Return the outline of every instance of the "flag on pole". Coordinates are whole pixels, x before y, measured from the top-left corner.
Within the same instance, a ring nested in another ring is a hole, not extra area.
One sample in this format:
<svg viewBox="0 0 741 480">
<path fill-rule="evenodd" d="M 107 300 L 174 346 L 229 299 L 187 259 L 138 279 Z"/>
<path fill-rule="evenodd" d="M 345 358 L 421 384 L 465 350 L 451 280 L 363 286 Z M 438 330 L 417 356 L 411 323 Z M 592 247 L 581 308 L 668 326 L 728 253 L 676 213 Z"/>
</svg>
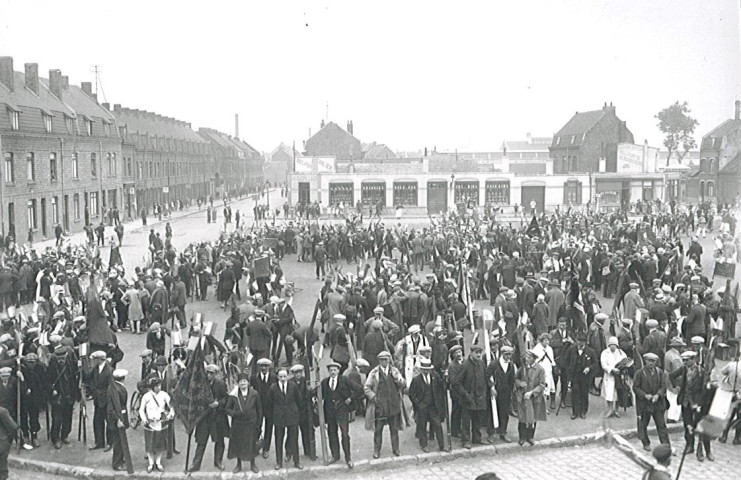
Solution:
<svg viewBox="0 0 741 480">
<path fill-rule="evenodd" d="M 541 237 L 541 233 L 539 225 L 537 219 L 538 218 L 534 215 L 527 230 L 526 231 L 526 235 L 532 238 L 533 237 Z"/>
<path fill-rule="evenodd" d="M 214 400 L 208 384 L 204 363 L 204 352 L 198 342 L 194 352 L 188 357 L 186 368 L 178 382 L 172 394 L 172 404 L 173 408 L 182 422 L 188 434 L 192 433 L 199 422 L 209 412 L 209 404 Z"/>
<path fill-rule="evenodd" d="M 719 276 L 733 279 L 735 277 L 736 263 L 728 263 L 716 262 L 714 269 L 713 277 Z"/>
</svg>

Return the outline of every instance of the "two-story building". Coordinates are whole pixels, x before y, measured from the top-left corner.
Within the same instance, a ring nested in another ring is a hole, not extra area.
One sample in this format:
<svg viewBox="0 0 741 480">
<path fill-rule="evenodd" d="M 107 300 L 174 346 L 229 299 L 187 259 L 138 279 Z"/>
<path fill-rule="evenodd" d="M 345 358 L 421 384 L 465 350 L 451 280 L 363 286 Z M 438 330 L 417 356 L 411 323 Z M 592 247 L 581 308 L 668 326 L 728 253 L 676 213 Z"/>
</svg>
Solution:
<svg viewBox="0 0 741 480">
<path fill-rule="evenodd" d="M 692 176 L 688 186 L 687 198 L 699 201 L 711 200 L 723 203 L 735 202 L 741 190 L 741 101 L 736 101 L 734 117 L 725 121 L 706 134 L 701 141 L 699 168 Z"/>
<path fill-rule="evenodd" d="M 122 151 L 124 158 L 124 172 L 122 181 L 127 217 L 134 218 L 146 209 L 150 214 L 154 204 L 164 205 L 172 201 L 181 200 L 185 202 L 210 195 L 214 193 L 212 177 L 214 170 L 208 142 L 191 128 L 189 123 L 142 110 L 127 108 L 117 104 L 112 108 L 121 133 Z"/>
<path fill-rule="evenodd" d="M 82 83 L 80 87 L 70 85 L 69 79 L 58 70 L 49 70 L 49 78 L 40 78 L 38 65 L 34 63 L 25 64 L 24 72 L 15 72 L 12 57 L 0 57 L 0 109 L 0 150 L 4 165 L 0 173 L 0 223 L 2 232 L 13 236 L 21 241 L 51 237 L 57 224 L 61 224 L 67 232 L 81 231 L 85 224 L 99 221 L 106 208 L 118 208 L 120 199 L 119 193 L 121 145 L 115 118 L 98 103 L 90 83 Z"/>
</svg>

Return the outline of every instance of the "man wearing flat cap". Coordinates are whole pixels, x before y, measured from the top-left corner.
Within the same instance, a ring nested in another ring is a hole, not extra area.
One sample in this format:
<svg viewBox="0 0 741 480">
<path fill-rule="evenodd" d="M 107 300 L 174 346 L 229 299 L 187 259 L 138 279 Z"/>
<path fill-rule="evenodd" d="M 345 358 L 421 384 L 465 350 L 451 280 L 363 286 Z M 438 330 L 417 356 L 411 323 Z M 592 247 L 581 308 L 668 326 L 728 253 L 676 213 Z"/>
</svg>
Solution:
<svg viewBox="0 0 741 480">
<path fill-rule="evenodd" d="M 96 350 L 90 354 L 90 362 L 83 361 L 83 375 L 93 388 L 94 413 L 93 419 L 94 444 L 89 450 L 101 449 L 110 450 L 111 441 L 114 434 L 113 427 L 107 424 L 107 408 L 109 400 L 108 393 L 108 387 L 112 382 L 112 375 L 113 369 L 110 364 L 106 361 L 106 353 L 100 350 Z"/>
<path fill-rule="evenodd" d="M 366 429 L 372 429 L 374 433 L 373 439 L 374 449 L 373 458 L 379 458 L 382 445 L 382 436 L 384 426 L 388 425 L 391 439 L 392 449 L 394 456 L 400 456 L 398 431 L 402 428 L 401 418 L 402 400 L 402 395 L 406 387 L 406 382 L 398 369 L 391 364 L 391 354 L 386 350 L 377 355 L 379 365 L 368 373 L 364 387 L 364 392 L 368 402 L 368 408 L 366 414 Z"/>
<path fill-rule="evenodd" d="M 55 449 L 60 449 L 62 443 L 69 445 L 70 441 L 68 437 L 72 429 L 72 420 L 74 403 L 80 398 L 79 381 L 79 371 L 73 353 L 69 347 L 58 345 L 50 359 L 44 375 L 44 385 L 46 389 L 46 397 L 50 400 L 52 421 L 51 426 L 50 439 Z"/>
<path fill-rule="evenodd" d="M 258 426 L 262 433 L 262 452 L 263 458 L 268 458 L 273 434 L 273 417 L 265 414 L 270 411 L 268 392 L 271 386 L 277 382 L 277 376 L 271 371 L 272 361 L 267 358 L 262 358 L 256 361 L 257 368 L 253 370 L 253 372 L 249 381 L 250 385 L 258 392 L 262 407 L 263 417 L 262 423 Z"/>
<path fill-rule="evenodd" d="M 658 359 L 658 366 L 662 368 L 666 347 L 666 333 L 659 328 L 659 322 L 651 317 L 645 323 L 648 332 L 638 350 L 641 354 L 650 353 L 657 355 Z"/>
<path fill-rule="evenodd" d="M 331 361 L 327 366 L 329 376 L 322 380 L 321 384 L 324 414 L 324 420 L 327 424 L 327 430 L 331 455 L 330 464 L 339 461 L 341 444 L 347 466 L 352 469 L 354 465 L 352 461 L 348 417 L 354 398 L 362 397 L 363 391 L 362 386 L 356 383 L 346 376 L 340 375 L 340 364 Z M 338 436 L 338 429 L 342 437 Z"/>
<path fill-rule="evenodd" d="M 695 453 L 695 429 L 703 414 L 703 407 L 706 403 L 705 376 L 705 369 L 696 363 L 697 352 L 689 350 L 682 353 L 683 366 L 673 372 L 669 376 L 674 383 L 679 385 L 678 401 L 682 409 L 682 418 L 685 429 L 684 436 L 686 442 L 685 453 Z M 706 452 L 708 460 L 712 461 L 714 458 L 710 450 L 710 438 L 698 433 L 699 437 L 699 444 L 697 450 L 697 457 L 699 461 L 704 461 Z"/>
<path fill-rule="evenodd" d="M 486 420 L 487 405 L 489 401 L 489 390 L 493 385 L 486 374 L 485 363 L 483 359 L 483 349 L 478 346 L 473 346 L 468 359 L 463 363 L 462 367 L 452 379 L 452 388 L 458 396 L 462 409 L 462 425 L 461 438 L 464 448 L 470 449 L 472 444 L 489 444 L 488 439 L 482 438 L 480 430 Z"/>
<path fill-rule="evenodd" d="M 647 430 L 649 422 L 653 417 L 660 443 L 670 445 L 665 419 L 665 413 L 667 404 L 666 393 L 667 378 L 665 372 L 658 366 L 659 356 L 652 352 L 648 352 L 643 355 L 644 366 L 634 374 L 633 390 L 636 400 L 636 413 L 638 417 L 638 435 L 643 445 L 644 450 L 651 451 L 650 441 Z"/>
<path fill-rule="evenodd" d="M 494 442 L 494 435 L 498 435 L 500 440 L 509 444 L 511 440 L 507 436 L 507 432 L 509 417 L 512 407 L 512 398 L 515 388 L 515 383 L 516 367 L 512 360 L 514 348 L 508 345 L 503 345 L 499 350 L 499 358 L 492 358 L 491 363 L 486 367 L 487 378 L 493 378 L 493 389 L 492 393 L 496 399 L 498 426 L 495 432 L 494 428 L 489 426 L 489 441 Z"/>
<path fill-rule="evenodd" d="M 109 384 L 108 389 L 107 419 L 111 434 L 110 439 L 112 446 L 112 467 L 114 471 L 125 470 L 124 448 L 122 442 L 125 438 L 120 434 L 120 430 L 124 430 L 129 428 L 129 420 L 127 408 L 128 394 L 123 382 L 128 373 L 125 369 L 115 369 L 111 375 L 113 381 Z"/>
<path fill-rule="evenodd" d="M 205 367 L 207 378 L 207 384 L 203 388 L 210 388 L 213 400 L 208 406 L 208 412 L 195 428 L 195 439 L 197 446 L 192 465 L 188 471 L 193 472 L 199 471 L 209 438 L 214 442 L 214 466 L 220 470 L 224 470 L 222 462 L 225 449 L 224 439 L 229 436 L 229 425 L 226 413 L 226 404 L 228 400 L 228 395 L 225 383 L 216 377 L 220 367 L 210 363 Z"/>
<path fill-rule="evenodd" d="M 22 377 L 21 388 L 21 422 L 20 427 L 25 441 L 24 448 L 28 445 L 35 447 L 39 446 L 37 435 L 41 427 L 39 421 L 39 414 L 41 410 L 45 408 L 45 393 L 44 384 L 45 368 L 44 364 L 38 361 L 38 356 L 34 353 L 30 353 L 24 356 L 21 366 Z"/>
</svg>

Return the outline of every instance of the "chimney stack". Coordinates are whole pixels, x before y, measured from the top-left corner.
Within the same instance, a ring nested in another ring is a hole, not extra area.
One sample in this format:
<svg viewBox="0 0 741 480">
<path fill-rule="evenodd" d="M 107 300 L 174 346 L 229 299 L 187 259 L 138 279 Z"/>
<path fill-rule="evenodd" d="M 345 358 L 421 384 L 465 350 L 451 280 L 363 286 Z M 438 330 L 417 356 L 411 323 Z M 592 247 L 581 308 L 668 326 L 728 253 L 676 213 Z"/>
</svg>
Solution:
<svg viewBox="0 0 741 480">
<path fill-rule="evenodd" d="M 5 56 L 0 58 L 0 82 L 7 87 L 10 91 L 14 91 L 14 80 L 13 57 Z"/>
<path fill-rule="evenodd" d="M 92 86 L 91 82 L 81 82 L 81 90 L 87 95 L 91 97 L 92 97 Z"/>
<path fill-rule="evenodd" d="M 54 70 L 49 70 L 49 87 L 52 94 L 55 95 L 58 99 L 62 99 L 63 83 L 62 78 L 61 71 L 57 69 L 52 69 Z"/>
<path fill-rule="evenodd" d="M 35 94 L 38 95 L 39 93 L 39 83 L 38 68 L 38 64 L 34 63 L 25 63 L 25 86 Z"/>
<path fill-rule="evenodd" d="M 239 121 L 238 114 L 235 114 L 235 138 L 238 139 L 239 139 Z"/>
<path fill-rule="evenodd" d="M 741 100 L 736 100 L 735 103 L 735 120 L 740 120 L 741 118 Z"/>
<path fill-rule="evenodd" d="M 102 103 L 102 107 L 107 110 L 110 111 L 110 104 L 108 103 Z"/>
<path fill-rule="evenodd" d="M 114 104 L 113 107 L 115 112 L 120 112 L 121 110 L 121 104 Z"/>
<path fill-rule="evenodd" d="M 347 132 L 352 135 L 353 135 L 353 124 L 352 120 L 351 120 L 347 122 Z"/>
<path fill-rule="evenodd" d="M 62 87 L 65 91 L 69 90 L 69 77 L 63 75 L 61 78 L 62 83 Z"/>
<path fill-rule="evenodd" d="M 321 121 L 320 127 L 321 128 L 319 129 L 324 128 L 325 124 L 325 122 L 323 118 Z"/>
</svg>

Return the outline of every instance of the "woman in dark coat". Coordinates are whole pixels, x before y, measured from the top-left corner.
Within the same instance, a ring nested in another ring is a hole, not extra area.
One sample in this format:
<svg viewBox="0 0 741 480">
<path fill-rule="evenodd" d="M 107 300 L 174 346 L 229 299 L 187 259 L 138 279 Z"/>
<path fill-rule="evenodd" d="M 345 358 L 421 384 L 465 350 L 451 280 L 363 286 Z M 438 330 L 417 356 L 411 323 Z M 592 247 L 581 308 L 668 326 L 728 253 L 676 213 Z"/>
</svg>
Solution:
<svg viewBox="0 0 741 480">
<path fill-rule="evenodd" d="M 226 266 L 220 271 L 219 276 L 218 289 L 217 293 L 218 301 L 222 302 L 222 306 L 224 309 L 234 290 L 235 284 L 236 282 L 234 272 L 232 268 L 232 262 L 226 262 Z"/>
<path fill-rule="evenodd" d="M 230 393 L 225 412 L 232 418 L 231 427 L 231 432 L 227 456 L 229 459 L 236 458 L 237 462 L 233 472 L 237 473 L 241 471 L 243 460 L 250 460 L 250 468 L 253 473 L 259 472 L 254 460 L 258 454 L 257 444 L 259 431 L 263 417 L 262 405 L 257 391 L 250 387 L 248 373 L 239 373 L 238 378 L 238 386 Z"/>
</svg>

